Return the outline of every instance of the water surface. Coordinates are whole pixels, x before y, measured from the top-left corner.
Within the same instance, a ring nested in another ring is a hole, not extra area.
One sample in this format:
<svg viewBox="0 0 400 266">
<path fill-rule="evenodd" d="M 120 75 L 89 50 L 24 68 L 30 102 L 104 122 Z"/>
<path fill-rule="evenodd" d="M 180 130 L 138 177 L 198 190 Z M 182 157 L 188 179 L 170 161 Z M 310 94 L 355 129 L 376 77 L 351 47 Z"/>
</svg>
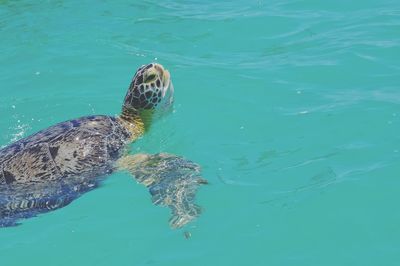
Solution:
<svg viewBox="0 0 400 266">
<path fill-rule="evenodd" d="M 398 265 L 400 258 L 400 214 L 398 208 L 400 181 L 400 86 L 400 5 L 398 1 L 247 1 L 46 1 L 4 1 L 0 2 L 0 147 L 60 121 L 91 114 L 118 114 L 129 83 L 137 67 L 152 61 L 162 63 L 171 71 L 176 94 L 175 112 L 154 125 L 150 133 L 131 147 L 136 152 L 167 152 L 182 155 L 202 165 L 204 176 L 212 183 L 199 192 L 198 201 L 204 208 L 203 216 L 183 230 L 171 230 L 168 226 L 168 209 L 153 206 L 147 191 L 127 174 L 119 173 L 110 176 L 101 188 L 86 194 L 66 208 L 25 221 L 20 227 L 0 229 L 0 255 L 2 265 L 340 265 Z M 192 233 L 190 240 L 184 237 L 185 230 Z"/>
</svg>

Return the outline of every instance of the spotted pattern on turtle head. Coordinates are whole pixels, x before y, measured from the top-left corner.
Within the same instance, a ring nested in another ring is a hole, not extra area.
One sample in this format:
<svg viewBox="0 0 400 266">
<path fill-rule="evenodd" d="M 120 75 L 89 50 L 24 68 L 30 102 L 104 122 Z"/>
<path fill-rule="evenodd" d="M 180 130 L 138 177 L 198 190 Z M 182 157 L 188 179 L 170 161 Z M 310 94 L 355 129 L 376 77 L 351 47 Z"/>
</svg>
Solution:
<svg viewBox="0 0 400 266">
<path fill-rule="evenodd" d="M 131 83 L 128 91 L 124 101 L 124 106 L 135 110 L 146 109 L 154 109 L 162 100 L 165 95 L 167 90 L 169 86 L 170 80 L 169 72 L 160 65 L 155 63 L 151 63 L 143 66 L 138 69 Z"/>
</svg>

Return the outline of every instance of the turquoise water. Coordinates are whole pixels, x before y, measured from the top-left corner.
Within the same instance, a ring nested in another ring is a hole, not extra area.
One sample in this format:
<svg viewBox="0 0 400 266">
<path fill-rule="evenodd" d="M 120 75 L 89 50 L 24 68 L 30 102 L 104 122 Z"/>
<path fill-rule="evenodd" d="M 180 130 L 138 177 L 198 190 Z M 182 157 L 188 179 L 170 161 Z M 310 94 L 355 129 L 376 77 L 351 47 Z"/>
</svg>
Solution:
<svg viewBox="0 0 400 266">
<path fill-rule="evenodd" d="M 60 121 L 91 114 L 117 114 L 131 78 L 138 66 L 153 61 L 161 63 L 171 71 L 176 94 L 175 111 L 157 123 L 147 135 L 132 146 L 134 151 L 152 153 L 162 151 L 182 155 L 202 165 L 204 176 L 211 184 L 199 190 L 198 201 L 204 208 L 203 216 L 182 230 L 173 230 L 168 227 L 169 210 L 152 205 L 148 192 L 127 174 L 119 173 L 110 176 L 101 188 L 86 194 L 65 208 L 25 221 L 18 227 L 0 229 L 0 265 L 308 265 L 400 265 L 400 213 L 397 205 L 400 198 L 400 134 L 400 3 L 396 1 L 160 1 L 47 1 L 4 1 L 0 2 L 0 147 Z M 184 238 L 184 231 L 191 232 L 191 239 Z"/>
</svg>

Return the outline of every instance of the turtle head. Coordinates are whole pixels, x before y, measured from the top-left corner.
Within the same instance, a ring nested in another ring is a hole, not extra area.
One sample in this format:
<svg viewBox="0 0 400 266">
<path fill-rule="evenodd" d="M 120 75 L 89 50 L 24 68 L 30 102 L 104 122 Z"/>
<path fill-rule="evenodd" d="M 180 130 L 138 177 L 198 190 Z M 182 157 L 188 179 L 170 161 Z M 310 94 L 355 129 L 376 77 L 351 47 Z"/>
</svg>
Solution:
<svg viewBox="0 0 400 266">
<path fill-rule="evenodd" d="M 148 130 L 153 120 L 168 112 L 171 108 L 173 101 L 173 95 L 174 91 L 169 72 L 162 65 L 155 63 L 151 63 L 146 65 L 141 66 L 136 72 L 129 87 L 128 91 L 125 97 L 120 118 L 127 122 L 135 124 L 135 131 L 133 135 L 136 136 L 140 135 Z M 142 133 L 135 133 L 137 130 Z"/>
<path fill-rule="evenodd" d="M 139 113 L 147 110 L 166 109 L 173 103 L 173 88 L 169 71 L 164 68 L 161 64 L 151 63 L 150 64 L 144 65 L 139 68 L 134 76 L 124 101 L 124 108 L 127 108 Z"/>
</svg>

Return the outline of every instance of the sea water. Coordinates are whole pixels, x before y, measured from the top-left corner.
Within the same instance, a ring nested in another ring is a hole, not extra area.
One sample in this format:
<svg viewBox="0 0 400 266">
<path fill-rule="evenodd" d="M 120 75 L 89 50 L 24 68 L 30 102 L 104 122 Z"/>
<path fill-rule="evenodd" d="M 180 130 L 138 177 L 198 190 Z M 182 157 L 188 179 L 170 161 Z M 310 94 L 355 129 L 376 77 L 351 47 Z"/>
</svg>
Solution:
<svg viewBox="0 0 400 266">
<path fill-rule="evenodd" d="M 175 89 L 175 111 L 156 122 L 146 136 L 132 145 L 132 152 L 167 152 L 183 156 L 200 164 L 209 185 L 201 187 L 196 201 L 204 208 L 201 217 L 181 230 L 173 230 L 168 227 L 169 210 L 152 205 L 149 193 L 126 173 L 116 173 L 110 176 L 100 188 L 86 194 L 65 208 L 24 221 L 20 226 L 0 229 L 0 265 L 224 265 L 325 265 L 400 265 L 400 214 L 398 207 L 400 196 L 400 1 L 314 1 L 310 0 L 174 1 L 13 1 L 1 0 L 0 6 L 0 147 L 61 121 L 92 114 L 118 114 L 129 83 L 136 69 L 144 63 L 159 62 L 171 71 Z"/>
</svg>

